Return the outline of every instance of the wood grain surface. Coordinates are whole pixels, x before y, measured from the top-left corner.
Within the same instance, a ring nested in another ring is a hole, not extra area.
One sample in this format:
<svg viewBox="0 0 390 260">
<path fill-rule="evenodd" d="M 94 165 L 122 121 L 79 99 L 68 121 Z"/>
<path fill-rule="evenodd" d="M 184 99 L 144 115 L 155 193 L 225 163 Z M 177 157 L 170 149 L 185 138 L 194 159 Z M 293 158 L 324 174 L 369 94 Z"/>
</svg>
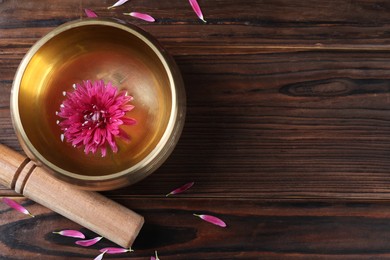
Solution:
<svg viewBox="0 0 390 260">
<path fill-rule="evenodd" d="M 374 0 L 351 1 L 347 0 L 274 1 L 250 0 L 198 0 L 208 24 L 203 23 L 196 17 L 187 0 L 152 1 L 148 0 L 132 0 L 122 7 L 107 10 L 116 1 L 74 0 L 53 1 L 45 0 L 0 0 L 0 142 L 21 152 L 10 120 L 9 97 L 13 78 L 19 63 L 29 48 L 41 37 L 57 26 L 69 21 L 85 17 L 84 8 L 91 8 L 101 17 L 115 17 L 137 25 L 156 37 L 175 59 L 183 75 L 187 94 L 187 117 L 182 136 L 174 152 L 160 169 L 146 179 L 130 187 L 103 193 L 109 197 L 145 216 L 146 224 L 134 246 L 135 252 L 114 257 L 128 259 L 149 259 L 156 249 L 162 259 L 390 259 L 390 25 L 390 2 Z M 101 247 L 113 245 L 106 240 L 90 249 L 74 246 L 74 239 L 58 237 L 52 231 L 68 228 L 81 229 L 92 238 L 93 233 L 31 201 L 21 200 L 37 217 L 33 219 L 17 213 L 0 203 L 0 259 L 94 259 Z M 222 218 L 229 226 L 223 230 L 194 217 L 193 213 L 211 214 Z M 180 196 L 165 199 L 165 194 L 190 180 L 195 182 L 194 187 Z M 130 11 L 146 12 L 157 18 L 155 23 L 147 23 L 121 14 Z M 9 196 L 21 199 L 12 191 L 0 186 L 0 196 Z"/>
</svg>

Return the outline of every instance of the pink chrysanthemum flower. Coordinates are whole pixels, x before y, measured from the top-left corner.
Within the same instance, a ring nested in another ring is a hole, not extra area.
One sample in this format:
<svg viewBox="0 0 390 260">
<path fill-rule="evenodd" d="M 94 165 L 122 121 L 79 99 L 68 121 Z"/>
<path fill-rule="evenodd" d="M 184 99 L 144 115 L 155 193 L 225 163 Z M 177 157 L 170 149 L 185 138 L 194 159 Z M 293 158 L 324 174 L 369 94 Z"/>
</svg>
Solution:
<svg viewBox="0 0 390 260">
<path fill-rule="evenodd" d="M 60 106 L 60 111 L 55 113 L 63 119 L 56 122 L 64 133 L 61 136 L 61 141 L 65 140 L 70 143 L 75 147 L 83 147 L 86 154 L 90 152 L 95 153 L 100 149 L 102 157 L 106 156 L 107 150 L 109 146 L 115 154 L 118 150 L 115 138 L 119 137 L 129 142 L 130 138 L 120 127 L 122 125 L 132 125 L 136 124 L 136 120 L 125 116 L 126 112 L 130 111 L 135 107 L 127 103 L 133 99 L 126 91 L 120 91 L 110 83 L 105 84 L 103 80 L 94 82 L 85 81 L 81 84 L 73 84 L 73 92 L 62 92 L 66 98 Z"/>
</svg>

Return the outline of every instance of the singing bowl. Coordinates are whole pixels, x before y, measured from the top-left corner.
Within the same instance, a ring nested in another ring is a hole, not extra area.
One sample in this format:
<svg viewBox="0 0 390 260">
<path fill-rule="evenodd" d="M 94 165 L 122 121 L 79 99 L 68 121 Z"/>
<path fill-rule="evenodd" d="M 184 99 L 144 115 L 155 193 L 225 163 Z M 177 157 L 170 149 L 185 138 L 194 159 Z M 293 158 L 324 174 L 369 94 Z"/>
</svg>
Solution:
<svg viewBox="0 0 390 260">
<path fill-rule="evenodd" d="M 173 59 L 152 36 L 139 28 L 121 21 L 97 18 L 69 22 L 56 28 L 38 41 L 27 53 L 21 62 L 14 78 L 11 95 L 11 113 L 13 125 L 19 141 L 26 154 L 40 166 L 46 168 L 58 178 L 87 190 L 110 190 L 132 184 L 144 178 L 157 169 L 167 158 L 175 147 L 183 127 L 185 116 L 185 91 L 180 73 Z M 126 90 L 134 99 L 131 103 L 134 107 L 133 111 L 127 112 L 129 117 L 136 119 L 137 125 L 121 127 L 131 138 L 130 142 L 116 138 L 118 153 L 110 152 L 103 158 L 100 153 L 85 153 L 83 148 L 75 147 L 60 138 L 62 132 L 57 122 L 59 118 L 56 114 L 65 98 L 62 93 L 72 91 L 72 84 L 83 82 L 85 80 L 110 82 L 121 90 Z"/>
</svg>

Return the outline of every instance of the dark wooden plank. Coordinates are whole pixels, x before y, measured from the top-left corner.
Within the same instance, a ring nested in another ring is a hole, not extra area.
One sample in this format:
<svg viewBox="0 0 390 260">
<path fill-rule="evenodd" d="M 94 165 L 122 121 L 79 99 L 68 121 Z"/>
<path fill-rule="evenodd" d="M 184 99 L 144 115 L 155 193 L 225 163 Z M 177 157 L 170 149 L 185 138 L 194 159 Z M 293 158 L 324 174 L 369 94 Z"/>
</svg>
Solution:
<svg viewBox="0 0 390 260">
<path fill-rule="evenodd" d="M 163 167 L 144 181 L 132 187 L 106 193 L 111 196 L 161 195 L 187 181 L 197 181 L 196 189 L 188 196 L 199 197 L 287 198 L 390 199 L 389 183 L 390 153 L 389 123 L 390 79 L 388 72 L 390 68 L 390 52 L 374 52 L 310 51 L 304 52 L 272 53 L 222 56 L 218 55 L 175 56 L 184 78 L 188 99 L 187 119 L 181 140 L 171 157 Z M 20 149 L 13 132 L 7 108 L 8 100 L 4 97 L 2 101 L 0 138 L 3 142 L 16 149 Z M 10 82 L 2 86 L 9 95 Z"/>
<path fill-rule="evenodd" d="M 204 24 L 196 18 L 187 1 L 131 1 L 122 7 L 111 10 L 105 9 L 116 0 L 97 1 L 93 0 L 37 1 L 0 0 L 0 141 L 21 152 L 12 128 L 9 109 L 9 98 L 13 76 L 22 57 L 38 39 L 60 24 L 84 17 L 83 8 L 92 8 L 102 17 L 116 17 L 138 25 L 155 36 L 174 56 L 183 74 L 188 97 L 188 116 L 181 140 L 170 158 L 157 172 L 135 186 L 103 193 L 145 216 L 146 224 L 134 246 L 135 252 L 117 258 L 148 259 L 157 249 L 161 259 L 281 259 L 389 259 L 389 191 L 390 143 L 389 134 L 390 47 L 389 43 L 390 3 L 375 0 L 277 1 L 225 0 L 199 1 L 208 23 Z M 114 245 L 105 240 L 91 248 L 76 247 L 73 239 L 56 236 L 51 231 L 68 228 L 81 229 L 91 238 L 95 234 L 35 203 L 25 200 L 24 205 L 38 217 L 32 219 L 13 211 L 0 202 L 0 259 L 94 259 L 100 247 Z M 227 222 L 228 228 L 215 227 L 194 217 L 193 212 L 219 216 Z M 148 12 L 157 19 L 156 23 L 149 24 L 121 14 L 130 11 Z M 196 181 L 193 188 L 181 196 L 165 198 L 166 193 L 188 181 Z M 0 196 L 16 196 L 14 192 L 0 186 Z"/>
<path fill-rule="evenodd" d="M 174 54 L 192 53 L 241 52 L 258 52 L 271 49 L 281 51 L 292 48 L 313 49 L 331 48 L 342 49 L 373 49 L 390 50 L 389 41 L 389 4 L 385 2 L 368 0 L 364 1 L 334 0 L 320 1 L 255 1 L 247 0 L 238 2 L 230 0 L 200 1 L 204 14 L 209 23 L 205 25 L 196 17 L 187 1 L 132 1 L 121 7 L 115 9 L 107 10 L 107 6 L 111 5 L 114 1 L 99 2 L 90 0 L 86 1 L 73 0 L 63 1 L 54 5 L 49 1 L 32 1 L 27 3 L 15 0 L 5 0 L 0 3 L 0 50 L 9 46 L 15 47 L 17 53 L 24 53 L 30 45 L 54 27 L 68 21 L 84 17 L 83 8 L 90 8 L 96 11 L 100 17 L 112 17 L 121 19 L 138 25 L 154 35 Z M 157 19 L 156 23 L 150 24 L 123 15 L 122 12 L 138 11 L 152 14 Z M 179 32 L 172 35 L 172 31 Z"/>
<path fill-rule="evenodd" d="M 135 210 L 145 216 L 146 223 L 134 245 L 135 252 L 117 258 L 148 259 L 157 249 L 161 259 L 260 259 L 321 259 L 385 259 L 390 257 L 389 240 L 390 225 L 389 224 L 390 208 L 388 203 L 345 203 L 271 202 L 265 203 L 257 200 L 219 199 L 156 198 L 146 200 L 140 199 L 122 199 L 117 202 Z M 25 206 L 36 215 L 35 219 L 16 214 L 0 204 L 0 258 L 5 259 L 28 259 L 91 259 L 99 253 L 97 249 L 114 245 L 105 240 L 89 248 L 81 248 L 73 244 L 75 239 L 62 237 L 50 233 L 64 228 L 81 229 L 89 238 L 96 235 L 36 204 L 27 201 Z M 202 221 L 191 214 L 203 213 L 216 215 L 226 221 L 228 227 L 224 229 Z"/>
<path fill-rule="evenodd" d="M 178 63 L 183 72 L 188 94 L 188 116 L 182 137 L 171 157 L 161 169 L 141 183 L 109 194 L 134 195 L 164 194 L 172 188 L 188 181 L 198 182 L 191 196 L 278 198 L 331 198 L 346 199 L 352 198 L 389 199 L 389 113 L 389 55 L 384 53 L 325 52 L 291 53 L 235 56 L 177 57 Z"/>
</svg>

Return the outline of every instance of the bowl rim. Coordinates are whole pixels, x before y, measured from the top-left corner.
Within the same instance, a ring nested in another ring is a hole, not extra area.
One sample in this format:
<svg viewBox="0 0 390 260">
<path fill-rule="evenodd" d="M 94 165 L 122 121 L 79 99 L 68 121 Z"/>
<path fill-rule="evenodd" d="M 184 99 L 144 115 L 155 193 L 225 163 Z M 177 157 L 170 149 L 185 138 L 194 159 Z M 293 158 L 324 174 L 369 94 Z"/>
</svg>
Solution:
<svg viewBox="0 0 390 260">
<path fill-rule="evenodd" d="M 11 117 L 14 129 L 20 144 L 24 151 L 30 159 L 36 162 L 38 166 L 42 166 L 66 181 L 79 185 L 78 181 L 82 181 L 81 186 L 88 182 L 95 181 L 100 182 L 109 181 L 142 171 L 150 173 L 162 164 L 162 163 L 172 151 L 182 130 L 184 123 L 185 110 L 185 100 L 179 100 L 185 98 L 184 89 L 184 85 L 176 64 L 172 57 L 168 54 L 155 38 L 137 26 L 130 24 L 118 19 L 100 18 L 89 18 L 87 19 L 75 20 L 63 24 L 55 28 L 36 42 L 28 51 L 23 58 L 16 72 L 12 85 L 10 103 Z M 29 63 L 38 50 L 50 40 L 60 34 L 68 30 L 79 27 L 92 25 L 108 26 L 123 30 L 138 38 L 148 46 L 157 56 L 166 71 L 170 85 L 171 97 L 171 111 L 167 125 L 163 134 L 157 144 L 148 155 L 134 165 L 121 171 L 106 175 L 98 176 L 88 176 L 68 171 L 61 168 L 46 159 L 33 145 L 25 132 L 19 112 L 19 95 L 20 87 L 23 75 Z M 151 162 L 160 156 L 160 162 L 155 165 L 150 166 Z M 150 174 L 145 174 L 145 176 L 137 178 L 140 180 Z M 181 111 L 179 111 L 179 104 L 184 102 L 181 106 Z M 169 143 L 171 138 L 175 139 Z M 164 148 L 163 155 L 160 154 Z M 164 146 L 168 143 L 168 147 Z M 122 184 L 121 187 L 127 184 Z"/>
</svg>

